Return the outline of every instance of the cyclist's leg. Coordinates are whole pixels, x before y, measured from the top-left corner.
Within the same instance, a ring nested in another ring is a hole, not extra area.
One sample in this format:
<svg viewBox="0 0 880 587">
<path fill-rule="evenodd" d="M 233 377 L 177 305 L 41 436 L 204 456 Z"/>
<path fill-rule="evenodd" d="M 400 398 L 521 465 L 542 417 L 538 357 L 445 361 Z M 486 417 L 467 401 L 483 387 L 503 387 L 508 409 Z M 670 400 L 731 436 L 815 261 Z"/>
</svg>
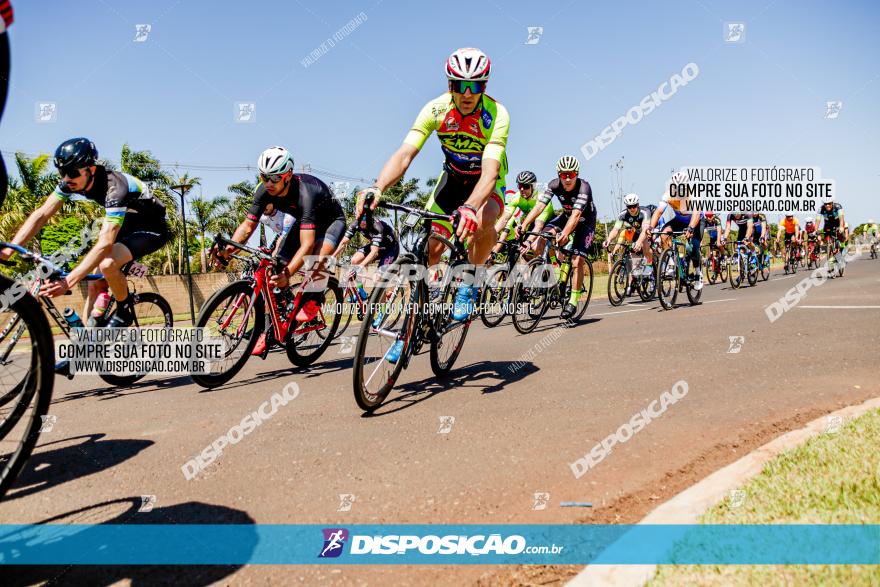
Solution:
<svg viewBox="0 0 880 587">
<path fill-rule="evenodd" d="M 122 270 L 123 266 L 132 261 L 159 250 L 169 240 L 169 235 L 163 221 L 163 225 L 154 229 L 149 227 L 135 228 L 127 220 L 122 227 L 110 255 L 100 262 L 99 267 L 120 307 L 124 305 L 128 296 L 127 282 Z"/>
</svg>

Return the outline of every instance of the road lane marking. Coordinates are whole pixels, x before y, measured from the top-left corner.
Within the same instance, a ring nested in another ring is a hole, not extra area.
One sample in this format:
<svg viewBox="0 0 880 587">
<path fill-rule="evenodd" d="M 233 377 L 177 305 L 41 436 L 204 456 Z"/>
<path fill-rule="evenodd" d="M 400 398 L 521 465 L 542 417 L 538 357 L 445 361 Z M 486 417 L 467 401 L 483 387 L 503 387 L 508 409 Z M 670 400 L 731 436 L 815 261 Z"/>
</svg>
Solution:
<svg viewBox="0 0 880 587">
<path fill-rule="evenodd" d="M 619 314 L 628 313 L 632 312 L 645 311 L 653 308 L 638 308 L 640 309 L 625 310 L 613 312 L 609 312 L 596 314 L 591 314 L 587 316 L 599 316 Z"/>
<path fill-rule="evenodd" d="M 880 309 L 880 306 L 876 305 L 861 305 L 857 306 L 841 305 L 800 305 L 796 307 L 807 309 Z"/>
</svg>

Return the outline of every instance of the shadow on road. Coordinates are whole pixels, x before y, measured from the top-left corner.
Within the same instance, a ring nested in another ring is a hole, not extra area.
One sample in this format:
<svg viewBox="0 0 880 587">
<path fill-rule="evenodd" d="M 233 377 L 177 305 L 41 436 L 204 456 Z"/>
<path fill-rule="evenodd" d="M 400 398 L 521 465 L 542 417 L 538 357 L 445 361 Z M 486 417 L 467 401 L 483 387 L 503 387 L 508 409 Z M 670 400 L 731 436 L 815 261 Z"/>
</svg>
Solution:
<svg viewBox="0 0 880 587">
<path fill-rule="evenodd" d="M 144 439 L 102 440 L 104 433 L 72 437 L 39 445 L 29 460 L 4 500 L 6 502 L 45 490 L 75 479 L 87 476 L 113 467 L 133 457 L 154 443 Z M 46 447 L 63 443 L 68 445 L 46 451 Z M 75 441 L 84 439 L 83 443 Z"/>
<path fill-rule="evenodd" d="M 454 369 L 450 375 L 442 379 L 432 376 L 424 379 L 403 384 L 395 389 L 403 395 L 396 395 L 371 414 L 364 414 L 363 417 L 374 417 L 386 415 L 411 407 L 448 390 L 459 388 L 475 387 L 482 388 L 483 395 L 501 391 L 507 386 L 514 383 L 539 370 L 531 363 L 525 363 L 517 368 L 512 361 L 481 361 Z M 485 380 L 491 381 L 483 384 L 479 383 Z"/>
<path fill-rule="evenodd" d="M 66 565 L 18 566 L 8 569 L 2 582 L 4 586 L 21 586 L 47 583 L 54 585 L 97 585 L 106 586 L 129 580 L 131 585 L 184 585 L 201 586 L 218 582 L 236 572 L 243 565 L 209 565 L 187 566 L 177 565 L 125 566 L 72 566 Z M 251 525 L 255 522 L 246 512 L 222 506 L 191 502 L 164 507 L 154 506 L 151 511 L 140 512 L 143 502 L 139 495 L 92 505 L 41 521 L 40 524 L 139 524 L 228 524 Z M 0 552 L 7 561 L 15 560 L 11 556 L 14 549 L 23 550 L 27 548 L 24 539 L 0 533 Z M 60 534 L 52 541 L 61 541 L 62 547 L 74 548 L 91 530 L 85 529 L 72 535 Z M 246 556 L 252 554 L 258 541 L 257 533 L 252 531 L 244 542 L 235 544 L 236 551 Z M 210 536 L 205 536 L 204 550 L 211 550 Z"/>
<path fill-rule="evenodd" d="M 188 375 L 179 375 L 167 379 L 157 380 L 140 381 L 126 387 L 112 386 L 108 384 L 101 387 L 68 393 L 62 396 L 56 394 L 56 398 L 52 400 L 52 405 L 76 400 L 90 398 L 96 398 L 100 401 L 122 398 L 138 394 L 188 385 L 191 381 Z M 64 381 L 60 377 L 55 381 Z"/>
</svg>

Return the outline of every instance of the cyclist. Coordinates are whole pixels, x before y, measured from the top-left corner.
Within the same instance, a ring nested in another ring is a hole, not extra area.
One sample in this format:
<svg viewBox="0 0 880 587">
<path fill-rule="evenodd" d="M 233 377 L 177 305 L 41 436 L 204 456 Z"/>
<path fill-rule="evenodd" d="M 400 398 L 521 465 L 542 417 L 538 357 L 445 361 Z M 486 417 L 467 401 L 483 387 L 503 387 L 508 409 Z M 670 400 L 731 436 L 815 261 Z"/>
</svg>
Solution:
<svg viewBox="0 0 880 587">
<path fill-rule="evenodd" d="M 758 249 L 758 258 L 761 264 L 765 264 L 769 265 L 769 260 L 765 254 L 770 235 L 770 227 L 765 214 L 761 213 L 756 213 L 752 215 L 753 217 L 754 233 L 757 239 Z"/>
<path fill-rule="evenodd" d="M 673 232 L 682 232 L 686 240 L 690 240 L 691 246 L 687 256 L 689 262 L 694 266 L 694 274 L 690 278 L 693 282 L 694 289 L 699 290 L 703 288 L 703 283 L 700 246 L 702 239 L 701 214 L 696 212 L 689 212 L 684 209 L 687 202 L 685 195 L 678 196 L 678 187 L 687 183 L 687 176 L 682 170 L 671 175 L 669 188 L 663 195 L 659 204 L 651 217 L 650 227 L 651 231 L 666 234 Z M 666 270 L 675 270 L 672 266 Z"/>
<path fill-rule="evenodd" d="M 485 264 L 497 239 L 494 223 L 504 207 L 505 179 L 508 168 L 506 150 L 509 127 L 509 114 L 504 106 L 485 93 L 491 67 L 489 58 L 477 48 L 461 48 L 452 53 L 446 61 L 447 92 L 427 103 L 422 109 L 400 147 L 383 166 L 375 185 L 359 193 L 356 214 L 360 215 L 365 197 L 371 196 L 373 209 L 377 206 L 382 193 L 402 177 L 431 134 L 436 131 L 445 158 L 443 170 L 426 205 L 426 209 L 441 214 L 459 214 L 457 236 L 468 245 L 470 264 L 467 273 L 473 275 L 477 266 Z M 474 284 L 462 284 L 456 293 L 452 318 L 463 322 L 470 317 L 475 307 L 477 290 Z M 429 246 L 429 262 L 432 266 L 439 262 L 444 248 L 440 241 L 432 240 Z M 398 340 L 386 354 L 385 359 L 395 364 L 403 348 L 403 340 Z M 444 221 L 433 221 L 432 230 L 449 237 L 452 233 L 452 224 Z"/>
<path fill-rule="evenodd" d="M 509 197 L 503 213 L 494 226 L 499 234 L 497 243 L 492 252 L 500 252 L 504 242 L 516 239 L 515 228 L 534 207 L 538 200 L 535 196 L 537 187 L 537 177 L 532 171 L 523 171 L 516 178 L 518 190 Z M 555 210 L 552 204 L 547 206 L 542 214 L 535 220 L 535 231 L 540 232 L 547 221 L 554 216 Z M 520 217 L 516 218 L 519 211 Z"/>
<path fill-rule="evenodd" d="M 836 202 L 833 196 L 826 196 L 823 200 L 822 206 L 820 207 L 816 221 L 817 226 L 822 225 L 823 240 L 828 241 L 833 237 L 837 239 L 838 245 L 842 247 L 841 243 L 845 235 L 844 230 L 845 222 L 844 213 L 840 204 Z"/>
<path fill-rule="evenodd" d="M 290 214 L 275 209 L 273 205 L 269 204 L 260 219 L 260 223 L 267 227 L 273 232 L 275 236 L 271 244 L 268 248 L 274 255 L 278 255 L 280 248 L 280 244 L 295 223 L 295 218 Z"/>
<path fill-rule="evenodd" d="M 818 253 L 818 235 L 817 226 L 813 218 L 807 218 L 801 236 L 801 241 L 807 244 L 806 252 L 807 256 L 807 262 L 810 263 L 810 245 Z"/>
<path fill-rule="evenodd" d="M 344 250 L 356 233 L 362 234 L 370 241 L 353 255 L 348 279 L 355 278 L 358 295 L 365 300 L 368 296 L 363 286 L 361 275 L 362 270 L 378 259 L 378 266 L 382 267 L 393 262 L 399 254 L 399 243 L 393 229 L 387 223 L 382 220 L 374 218 L 370 210 L 365 210 L 360 217 L 351 223 L 333 254 L 337 258 Z"/>
<path fill-rule="evenodd" d="M 751 241 L 754 230 L 754 222 L 752 214 L 734 213 L 730 213 L 727 218 L 723 240 L 726 243 L 729 239 L 729 237 L 732 226 L 737 227 L 737 235 L 735 241 L 745 242 L 750 249 L 754 251 Z"/>
<path fill-rule="evenodd" d="M 863 233 L 864 237 L 866 238 L 869 245 L 874 243 L 878 236 L 878 233 L 880 233 L 880 229 L 873 219 L 869 219 Z"/>
<path fill-rule="evenodd" d="M 532 225 L 550 204 L 553 196 L 557 197 L 563 207 L 558 215 L 546 223 L 545 228 L 555 235 L 556 246 L 563 247 L 572 237 L 572 251 L 586 255 L 594 237 L 597 215 L 590 184 L 586 180 L 579 177 L 579 161 L 575 156 L 564 155 L 556 163 L 557 178 L 551 181 L 535 206 L 529 213 L 525 220 L 517 227 L 517 238 Z M 573 287 L 569 299 L 560 316 L 564 320 L 571 318 L 576 311 L 581 292 L 579 287 Z M 582 284 L 584 275 L 584 259 L 580 256 L 576 255 L 571 258 L 575 284 Z"/>
<path fill-rule="evenodd" d="M 303 268 L 307 256 L 315 254 L 325 257 L 333 252 L 342 236 L 346 226 L 343 210 L 328 186 L 318 178 L 308 174 L 294 174 L 294 158 L 286 148 L 276 145 L 263 151 L 258 160 L 260 182 L 255 190 L 252 204 L 245 218 L 236 229 L 230 240 L 244 244 L 253 233 L 260 218 L 270 205 L 279 212 L 290 214 L 297 220 L 281 240 L 277 255 L 286 264 L 281 271 L 270 278 L 271 286 L 282 288 L 288 287 L 290 277 Z M 315 318 L 319 311 L 320 296 L 314 296 L 307 293 L 299 305 L 296 321 L 307 322 Z M 227 259 L 235 248 L 228 244 L 222 251 L 213 246 L 211 252 L 213 257 Z M 320 271 L 320 264 L 307 269 L 311 271 Z"/>
<path fill-rule="evenodd" d="M 620 213 L 614 226 L 603 243 L 605 249 L 622 230 L 621 239 L 617 241 L 613 255 L 622 242 L 631 242 L 633 251 L 642 251 L 646 259 L 646 271 L 650 271 L 653 265 L 653 258 L 649 239 L 647 238 L 650 219 L 653 212 L 639 206 L 640 198 L 636 193 L 630 193 L 623 197 L 624 210 Z"/>
<path fill-rule="evenodd" d="M 722 224 L 720 217 L 713 212 L 709 211 L 702 214 L 701 222 L 702 228 L 707 236 L 710 254 L 714 250 L 719 254 L 719 262 L 723 262 L 726 256 L 726 250 L 722 241 L 723 232 L 721 228 Z"/>
<path fill-rule="evenodd" d="M 792 246 L 797 247 L 800 242 L 800 236 L 801 232 L 798 219 L 792 214 L 786 214 L 783 220 L 779 224 L 777 234 L 777 243 L 784 241 L 783 250 L 783 258 L 787 267 L 789 258 L 788 249 Z"/>
<path fill-rule="evenodd" d="M 57 297 L 69 291 L 97 266 L 105 279 L 90 282 L 84 316 L 88 316 L 96 297 L 109 286 L 116 300 L 117 309 L 109 323 L 110 327 L 126 327 L 132 324 L 134 317 L 123 268 L 128 263 L 160 249 L 170 239 L 164 206 L 139 178 L 117 171 L 113 171 L 98 163 L 98 152 L 93 142 L 86 138 L 80 137 L 66 140 L 55 150 L 54 163 L 61 176 L 61 181 L 44 203 L 29 216 L 12 240 L 13 244 L 22 245 L 30 241 L 64 204 L 73 201 L 92 200 L 105 208 L 104 221 L 95 245 L 75 268 L 65 277 L 43 284 L 40 290 L 42 296 Z M 0 251 L 0 258 L 8 258 L 11 250 Z M 103 322 L 99 321 L 94 324 L 102 327 Z"/>
</svg>

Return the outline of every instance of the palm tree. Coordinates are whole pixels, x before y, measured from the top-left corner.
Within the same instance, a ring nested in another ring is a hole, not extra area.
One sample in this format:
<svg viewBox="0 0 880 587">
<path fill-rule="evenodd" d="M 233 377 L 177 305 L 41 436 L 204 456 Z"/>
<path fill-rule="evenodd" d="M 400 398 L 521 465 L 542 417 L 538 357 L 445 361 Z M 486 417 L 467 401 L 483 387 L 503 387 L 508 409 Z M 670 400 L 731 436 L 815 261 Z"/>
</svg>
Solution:
<svg viewBox="0 0 880 587">
<path fill-rule="evenodd" d="M 231 235 L 234 231 L 244 220 L 253 201 L 253 194 L 259 181 L 258 176 L 254 181 L 244 180 L 228 186 L 227 190 L 231 195 L 227 198 L 229 202 L 227 209 L 227 213 L 217 227 L 219 232 L 225 233 Z M 266 242 L 265 227 L 262 223 L 259 224 L 260 236 L 260 246 L 265 246 Z"/>
<path fill-rule="evenodd" d="M 230 205 L 230 199 L 223 196 L 211 200 L 207 200 L 200 197 L 193 198 L 190 205 L 192 225 L 200 236 L 200 260 L 203 273 L 207 267 L 207 258 L 205 246 L 205 239 L 208 232 L 218 233 L 218 225 L 222 223 L 227 216 Z"/>
<path fill-rule="evenodd" d="M 42 154 L 32 159 L 19 152 L 14 156 L 19 177 L 18 181 L 10 176 L 8 180 L 9 194 L 2 207 L 2 214 L 0 214 L 0 239 L 10 240 L 33 211 L 43 204 L 44 200 L 54 189 L 60 178 L 56 172 L 46 173 L 50 155 Z M 84 224 L 98 215 L 97 205 L 83 206 L 78 203 L 64 204 L 62 216 L 72 216 Z M 42 252 L 41 231 L 32 246 L 38 252 Z M 50 220 L 48 226 L 56 225 L 60 219 L 56 217 Z"/>
</svg>

